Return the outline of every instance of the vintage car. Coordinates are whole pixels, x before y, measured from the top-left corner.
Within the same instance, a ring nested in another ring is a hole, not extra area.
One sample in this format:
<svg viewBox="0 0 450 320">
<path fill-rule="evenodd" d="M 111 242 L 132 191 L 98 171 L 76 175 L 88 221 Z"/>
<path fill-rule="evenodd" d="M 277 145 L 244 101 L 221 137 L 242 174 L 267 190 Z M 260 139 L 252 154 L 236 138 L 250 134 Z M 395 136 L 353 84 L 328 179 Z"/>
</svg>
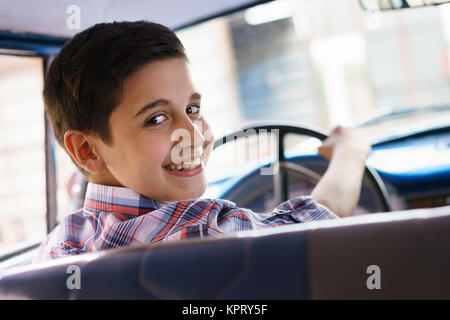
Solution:
<svg viewBox="0 0 450 320">
<path fill-rule="evenodd" d="M 57 1 L 0 1 L 0 127 L 4 136 L 0 140 L 0 199 L 3 209 L 0 231 L 0 299 L 375 299 L 450 299 L 450 5 L 447 1 L 341 0 L 317 0 L 143 1 Z M 54 139 L 49 120 L 45 117 L 41 94 L 44 72 L 63 44 L 74 34 L 98 22 L 143 20 L 160 22 L 175 30 L 186 48 L 194 81 L 204 96 L 204 113 L 214 131 L 216 139 L 208 170 L 209 185 L 203 197 L 227 199 L 241 206 L 263 214 L 285 200 L 310 193 L 329 164 L 316 150 L 333 127 L 339 125 L 360 127 L 370 139 L 372 151 L 367 161 L 358 205 L 352 217 L 284 226 L 265 230 L 239 232 L 218 238 L 192 239 L 169 243 L 120 248 L 62 258 L 43 263 L 32 263 L 40 243 L 65 216 L 83 205 L 87 182 Z"/>
</svg>

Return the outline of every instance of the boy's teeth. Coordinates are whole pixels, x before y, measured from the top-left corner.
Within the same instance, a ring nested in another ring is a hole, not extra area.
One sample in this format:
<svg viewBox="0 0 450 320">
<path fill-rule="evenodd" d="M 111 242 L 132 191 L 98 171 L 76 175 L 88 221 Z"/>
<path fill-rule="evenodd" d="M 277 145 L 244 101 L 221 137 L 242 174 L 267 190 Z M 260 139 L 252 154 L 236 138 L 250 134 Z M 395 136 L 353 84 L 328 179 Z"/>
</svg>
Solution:
<svg viewBox="0 0 450 320">
<path fill-rule="evenodd" d="M 187 170 L 196 168 L 201 163 L 201 159 L 200 158 L 196 158 L 193 162 L 189 163 L 184 163 L 181 165 L 177 165 L 171 164 L 168 169 L 173 170 Z"/>
</svg>

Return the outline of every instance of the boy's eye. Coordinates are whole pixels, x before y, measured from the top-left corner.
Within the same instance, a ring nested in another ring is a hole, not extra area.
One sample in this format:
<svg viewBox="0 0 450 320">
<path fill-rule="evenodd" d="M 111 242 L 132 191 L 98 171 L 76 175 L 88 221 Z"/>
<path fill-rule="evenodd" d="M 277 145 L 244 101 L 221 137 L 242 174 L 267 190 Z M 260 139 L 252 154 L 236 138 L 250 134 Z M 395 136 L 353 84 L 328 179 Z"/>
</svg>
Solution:
<svg viewBox="0 0 450 320">
<path fill-rule="evenodd" d="M 167 119 L 167 117 L 166 116 L 162 114 L 159 114 L 152 117 L 148 120 L 147 120 L 145 124 L 148 126 L 156 125 L 161 123 Z"/>
<path fill-rule="evenodd" d="M 199 114 L 200 112 L 200 106 L 196 105 L 192 106 L 190 106 L 186 108 L 186 113 L 189 114 Z"/>
</svg>

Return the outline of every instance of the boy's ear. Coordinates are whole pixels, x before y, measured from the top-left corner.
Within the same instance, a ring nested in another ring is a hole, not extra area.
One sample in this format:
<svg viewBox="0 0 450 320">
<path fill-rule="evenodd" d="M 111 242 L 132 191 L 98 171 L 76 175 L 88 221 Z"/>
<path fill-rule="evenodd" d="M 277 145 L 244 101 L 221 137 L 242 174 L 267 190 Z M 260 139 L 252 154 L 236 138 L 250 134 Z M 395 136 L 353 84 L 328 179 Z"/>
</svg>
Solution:
<svg viewBox="0 0 450 320">
<path fill-rule="evenodd" d="M 74 130 L 67 130 L 64 135 L 64 141 L 65 147 L 78 165 L 91 174 L 95 175 L 99 174 L 103 171 L 105 167 L 105 163 L 101 158 L 96 152 L 93 147 L 93 141 L 92 137 L 87 134 L 80 131 Z"/>
</svg>

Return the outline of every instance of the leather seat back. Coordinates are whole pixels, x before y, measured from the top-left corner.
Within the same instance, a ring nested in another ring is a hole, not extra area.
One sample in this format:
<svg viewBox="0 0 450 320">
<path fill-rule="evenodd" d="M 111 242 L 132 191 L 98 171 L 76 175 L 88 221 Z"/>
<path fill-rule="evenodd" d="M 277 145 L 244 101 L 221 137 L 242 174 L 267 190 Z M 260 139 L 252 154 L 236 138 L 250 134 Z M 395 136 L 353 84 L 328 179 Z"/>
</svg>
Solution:
<svg viewBox="0 0 450 320">
<path fill-rule="evenodd" d="M 436 209 L 394 212 L 280 227 L 254 232 L 245 232 L 223 238 L 188 240 L 160 245 L 151 245 L 110 250 L 99 253 L 91 253 L 3 271 L 0 275 L 0 298 L 53 299 L 329 299 L 367 299 L 450 298 L 450 206 Z M 81 289 L 69 289 L 67 283 L 72 274 L 70 266 L 79 266 Z M 369 277 L 374 276 L 367 269 L 371 266 L 378 266 L 381 289 L 368 288 Z"/>
</svg>

